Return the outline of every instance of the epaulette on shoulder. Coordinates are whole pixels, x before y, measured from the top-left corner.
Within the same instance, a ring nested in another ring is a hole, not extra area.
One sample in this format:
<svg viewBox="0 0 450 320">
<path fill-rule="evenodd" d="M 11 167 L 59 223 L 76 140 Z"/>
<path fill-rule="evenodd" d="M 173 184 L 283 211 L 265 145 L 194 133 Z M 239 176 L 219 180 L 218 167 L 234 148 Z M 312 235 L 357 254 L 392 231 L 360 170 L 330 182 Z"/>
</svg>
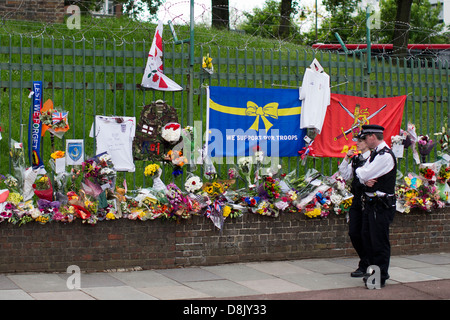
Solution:
<svg viewBox="0 0 450 320">
<path fill-rule="evenodd" d="M 388 147 L 385 147 L 378 151 L 378 154 L 381 155 L 385 154 L 386 152 L 389 153 L 389 151 L 390 151 Z"/>
</svg>

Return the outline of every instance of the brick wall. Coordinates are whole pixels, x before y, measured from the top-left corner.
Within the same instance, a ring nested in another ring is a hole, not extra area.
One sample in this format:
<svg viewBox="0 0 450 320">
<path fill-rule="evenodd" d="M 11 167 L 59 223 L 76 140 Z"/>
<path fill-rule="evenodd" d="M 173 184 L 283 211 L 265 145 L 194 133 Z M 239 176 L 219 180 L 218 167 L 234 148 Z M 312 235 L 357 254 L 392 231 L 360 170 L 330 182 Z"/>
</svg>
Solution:
<svg viewBox="0 0 450 320">
<path fill-rule="evenodd" d="M 64 0 L 28 0 L 24 1 L 20 0 L 0 0 L 0 14 L 2 19 L 15 20 L 22 20 L 39 21 L 53 23 L 60 23 L 64 21 Z"/>
<path fill-rule="evenodd" d="M 43 225 L 33 222 L 20 227 L 7 223 L 0 223 L 0 272 L 19 272 L 54 271 L 65 272 L 69 265 L 78 265 L 82 271 L 98 271 L 109 269 L 140 267 L 144 269 L 170 268 L 184 266 L 214 265 L 224 263 L 348 256 L 355 255 L 347 234 L 347 226 L 343 217 L 331 216 L 326 219 L 312 220 L 297 214 L 283 214 L 277 219 L 256 215 L 246 214 L 243 218 L 226 220 L 223 232 L 216 230 L 211 222 L 202 216 L 177 222 L 159 220 L 142 222 L 129 220 L 103 221 L 94 226 L 86 225 L 78 221 L 69 224 L 53 223 Z M 397 214 L 391 230 L 392 254 L 414 254 L 428 252 L 450 251 L 450 208 L 432 214 L 416 213 L 405 215 Z"/>
</svg>

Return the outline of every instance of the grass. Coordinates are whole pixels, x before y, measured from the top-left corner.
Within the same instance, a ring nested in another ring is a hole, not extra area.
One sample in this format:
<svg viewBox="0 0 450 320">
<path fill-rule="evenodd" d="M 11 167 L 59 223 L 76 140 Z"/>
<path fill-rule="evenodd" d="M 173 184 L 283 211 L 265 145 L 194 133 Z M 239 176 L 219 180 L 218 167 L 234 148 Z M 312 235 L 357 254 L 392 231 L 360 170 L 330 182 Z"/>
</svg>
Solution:
<svg viewBox="0 0 450 320">
<path fill-rule="evenodd" d="M 84 138 L 88 157 L 94 155 L 94 141 L 88 135 L 95 114 L 133 116 L 139 117 L 141 106 L 161 98 L 178 110 L 182 125 L 187 125 L 188 95 L 186 90 L 181 93 L 164 93 L 137 89 L 136 85 L 140 83 L 156 24 L 135 22 L 125 18 L 110 18 L 102 19 L 83 17 L 80 30 L 69 30 L 65 24 L 46 24 L 18 21 L 5 21 L 0 29 L 0 79 L 2 86 L 0 93 L 0 124 L 4 130 L 0 150 L 0 172 L 9 172 L 8 138 L 19 140 L 22 123 L 26 132 L 30 103 L 28 96 L 31 80 L 43 80 L 47 85 L 43 100 L 52 99 L 56 108 L 69 111 L 70 130 L 64 138 Z M 206 118 L 206 97 L 203 85 L 257 87 L 300 86 L 305 69 L 316 56 L 331 77 L 332 92 L 355 95 L 388 96 L 407 94 L 403 128 L 411 121 L 417 125 L 419 133 L 434 133 L 448 123 L 449 70 L 423 67 L 415 68 L 401 67 L 392 60 L 372 59 L 371 85 L 367 87 L 367 76 L 364 70 L 364 61 L 357 55 L 346 56 L 327 52 L 315 52 L 305 47 L 273 39 L 268 39 L 231 31 L 215 30 L 202 26 L 195 26 L 194 104 L 194 120 L 201 120 L 204 133 Z M 174 45 L 169 29 L 165 27 L 164 35 L 165 47 L 165 73 L 182 86 L 187 87 L 189 66 L 189 44 Z M 301 165 L 298 158 L 282 159 L 283 167 L 290 171 L 296 169 L 303 173 L 306 168 L 316 167 L 329 176 L 337 169 L 337 159 L 309 159 L 305 168 Z M 127 179 L 136 187 L 147 184 L 142 173 L 146 163 L 138 162 L 135 174 L 120 174 L 120 178 Z M 201 60 L 208 52 L 213 59 L 215 72 L 210 76 L 201 70 Z M 189 38 L 189 26 L 175 26 L 178 39 Z M 43 158 L 48 160 L 51 149 L 50 137 L 43 138 Z M 400 162 L 403 171 L 414 168 L 410 153 L 407 159 Z M 64 148 L 65 141 L 56 139 L 55 149 Z M 165 171 L 166 181 L 170 179 L 170 168 Z M 227 166 L 220 166 L 218 170 L 225 173 Z M 179 186 L 185 177 L 180 177 L 176 181 Z"/>
</svg>

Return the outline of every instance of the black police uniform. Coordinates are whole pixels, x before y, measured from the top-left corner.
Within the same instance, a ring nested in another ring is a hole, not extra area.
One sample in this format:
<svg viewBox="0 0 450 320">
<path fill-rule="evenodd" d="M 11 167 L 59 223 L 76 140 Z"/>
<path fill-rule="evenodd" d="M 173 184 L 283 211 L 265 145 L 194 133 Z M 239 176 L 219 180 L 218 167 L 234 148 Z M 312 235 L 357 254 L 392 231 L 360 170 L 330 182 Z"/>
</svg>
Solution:
<svg viewBox="0 0 450 320">
<path fill-rule="evenodd" d="M 391 249 L 389 239 L 389 225 L 393 221 L 395 213 L 395 187 L 397 167 L 395 156 L 389 148 L 385 147 L 380 150 L 372 153 L 369 162 L 373 161 L 377 155 L 388 153 L 393 157 L 394 163 L 393 169 L 384 175 L 377 178 L 377 181 L 373 187 L 367 187 L 363 199 L 363 242 L 368 255 L 370 265 L 376 265 L 380 268 L 381 274 L 381 286 L 389 277 L 388 270 L 389 266 Z M 369 196 L 366 194 L 376 194 L 378 193 L 384 194 L 381 196 L 377 195 L 373 196 Z"/>
<path fill-rule="evenodd" d="M 362 197 L 366 186 L 362 184 L 356 176 L 356 169 L 364 165 L 368 159 L 364 159 L 362 154 L 360 154 L 351 158 L 352 173 L 353 171 L 353 178 L 351 185 L 351 193 L 354 195 L 351 206 L 349 210 L 349 236 L 353 246 L 357 253 L 360 259 L 358 267 L 358 270 L 352 273 L 352 277 L 359 277 L 364 275 L 370 264 L 368 259 L 367 252 L 364 248 L 362 234 Z"/>
</svg>

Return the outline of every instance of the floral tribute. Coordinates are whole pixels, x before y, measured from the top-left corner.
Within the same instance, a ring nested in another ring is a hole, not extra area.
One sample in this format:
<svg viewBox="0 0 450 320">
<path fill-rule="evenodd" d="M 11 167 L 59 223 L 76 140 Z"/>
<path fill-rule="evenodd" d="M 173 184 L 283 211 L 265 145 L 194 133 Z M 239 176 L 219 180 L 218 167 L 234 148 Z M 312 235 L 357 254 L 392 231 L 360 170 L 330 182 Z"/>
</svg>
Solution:
<svg viewBox="0 0 450 320">
<path fill-rule="evenodd" d="M 186 175 L 173 177 L 172 182 L 166 185 L 161 179 L 163 163 L 148 163 L 142 173 L 154 183 L 149 187 L 128 191 L 126 181 L 120 186 L 116 184 L 117 175 L 110 157 L 107 153 L 100 154 L 84 161 L 81 166 L 68 167 L 62 172 L 56 172 L 54 167 L 50 166 L 55 172 L 46 173 L 29 171 L 25 166 L 23 146 L 14 142 L 11 146 L 12 174 L 0 175 L 0 221 L 19 225 L 34 222 L 41 224 L 54 223 L 68 223 L 78 220 L 91 225 L 104 221 L 123 219 L 143 221 L 161 219 L 179 221 L 196 216 L 205 216 L 220 230 L 227 219 L 236 219 L 246 214 L 254 214 L 277 218 L 281 214 L 301 214 L 307 219 L 324 219 L 331 215 L 346 216 L 353 200 L 349 187 L 350 181 L 346 181 L 337 173 L 328 178 L 313 168 L 301 175 L 295 170 L 284 172 L 282 166 L 266 168 L 263 164 L 265 159 L 262 151 L 255 149 L 253 155 L 239 158 L 235 164 L 227 168 L 227 177 L 220 177 L 211 159 L 204 157 L 202 167 L 192 165 L 197 159 L 190 154 L 187 160 L 180 151 L 171 150 L 166 162 Z M 419 164 L 417 172 L 398 176 L 396 187 L 397 211 L 407 214 L 414 208 L 427 212 L 445 207 L 449 202 L 450 157 L 448 153 L 448 136 L 444 129 L 437 140 L 440 148 L 438 162 Z M 436 145 L 428 136 L 416 136 L 411 126 L 401 139 L 394 139 L 395 144 L 403 143 L 406 148 L 411 147 L 416 148 L 421 156 L 428 155 Z M 183 129 L 177 124 L 166 125 L 164 136 L 172 142 L 194 134 L 191 128 Z M 57 151 L 50 155 L 52 160 L 62 159 L 65 152 Z M 192 147 L 190 142 L 184 147 Z M 186 168 L 189 163 L 190 173 Z"/>
</svg>

